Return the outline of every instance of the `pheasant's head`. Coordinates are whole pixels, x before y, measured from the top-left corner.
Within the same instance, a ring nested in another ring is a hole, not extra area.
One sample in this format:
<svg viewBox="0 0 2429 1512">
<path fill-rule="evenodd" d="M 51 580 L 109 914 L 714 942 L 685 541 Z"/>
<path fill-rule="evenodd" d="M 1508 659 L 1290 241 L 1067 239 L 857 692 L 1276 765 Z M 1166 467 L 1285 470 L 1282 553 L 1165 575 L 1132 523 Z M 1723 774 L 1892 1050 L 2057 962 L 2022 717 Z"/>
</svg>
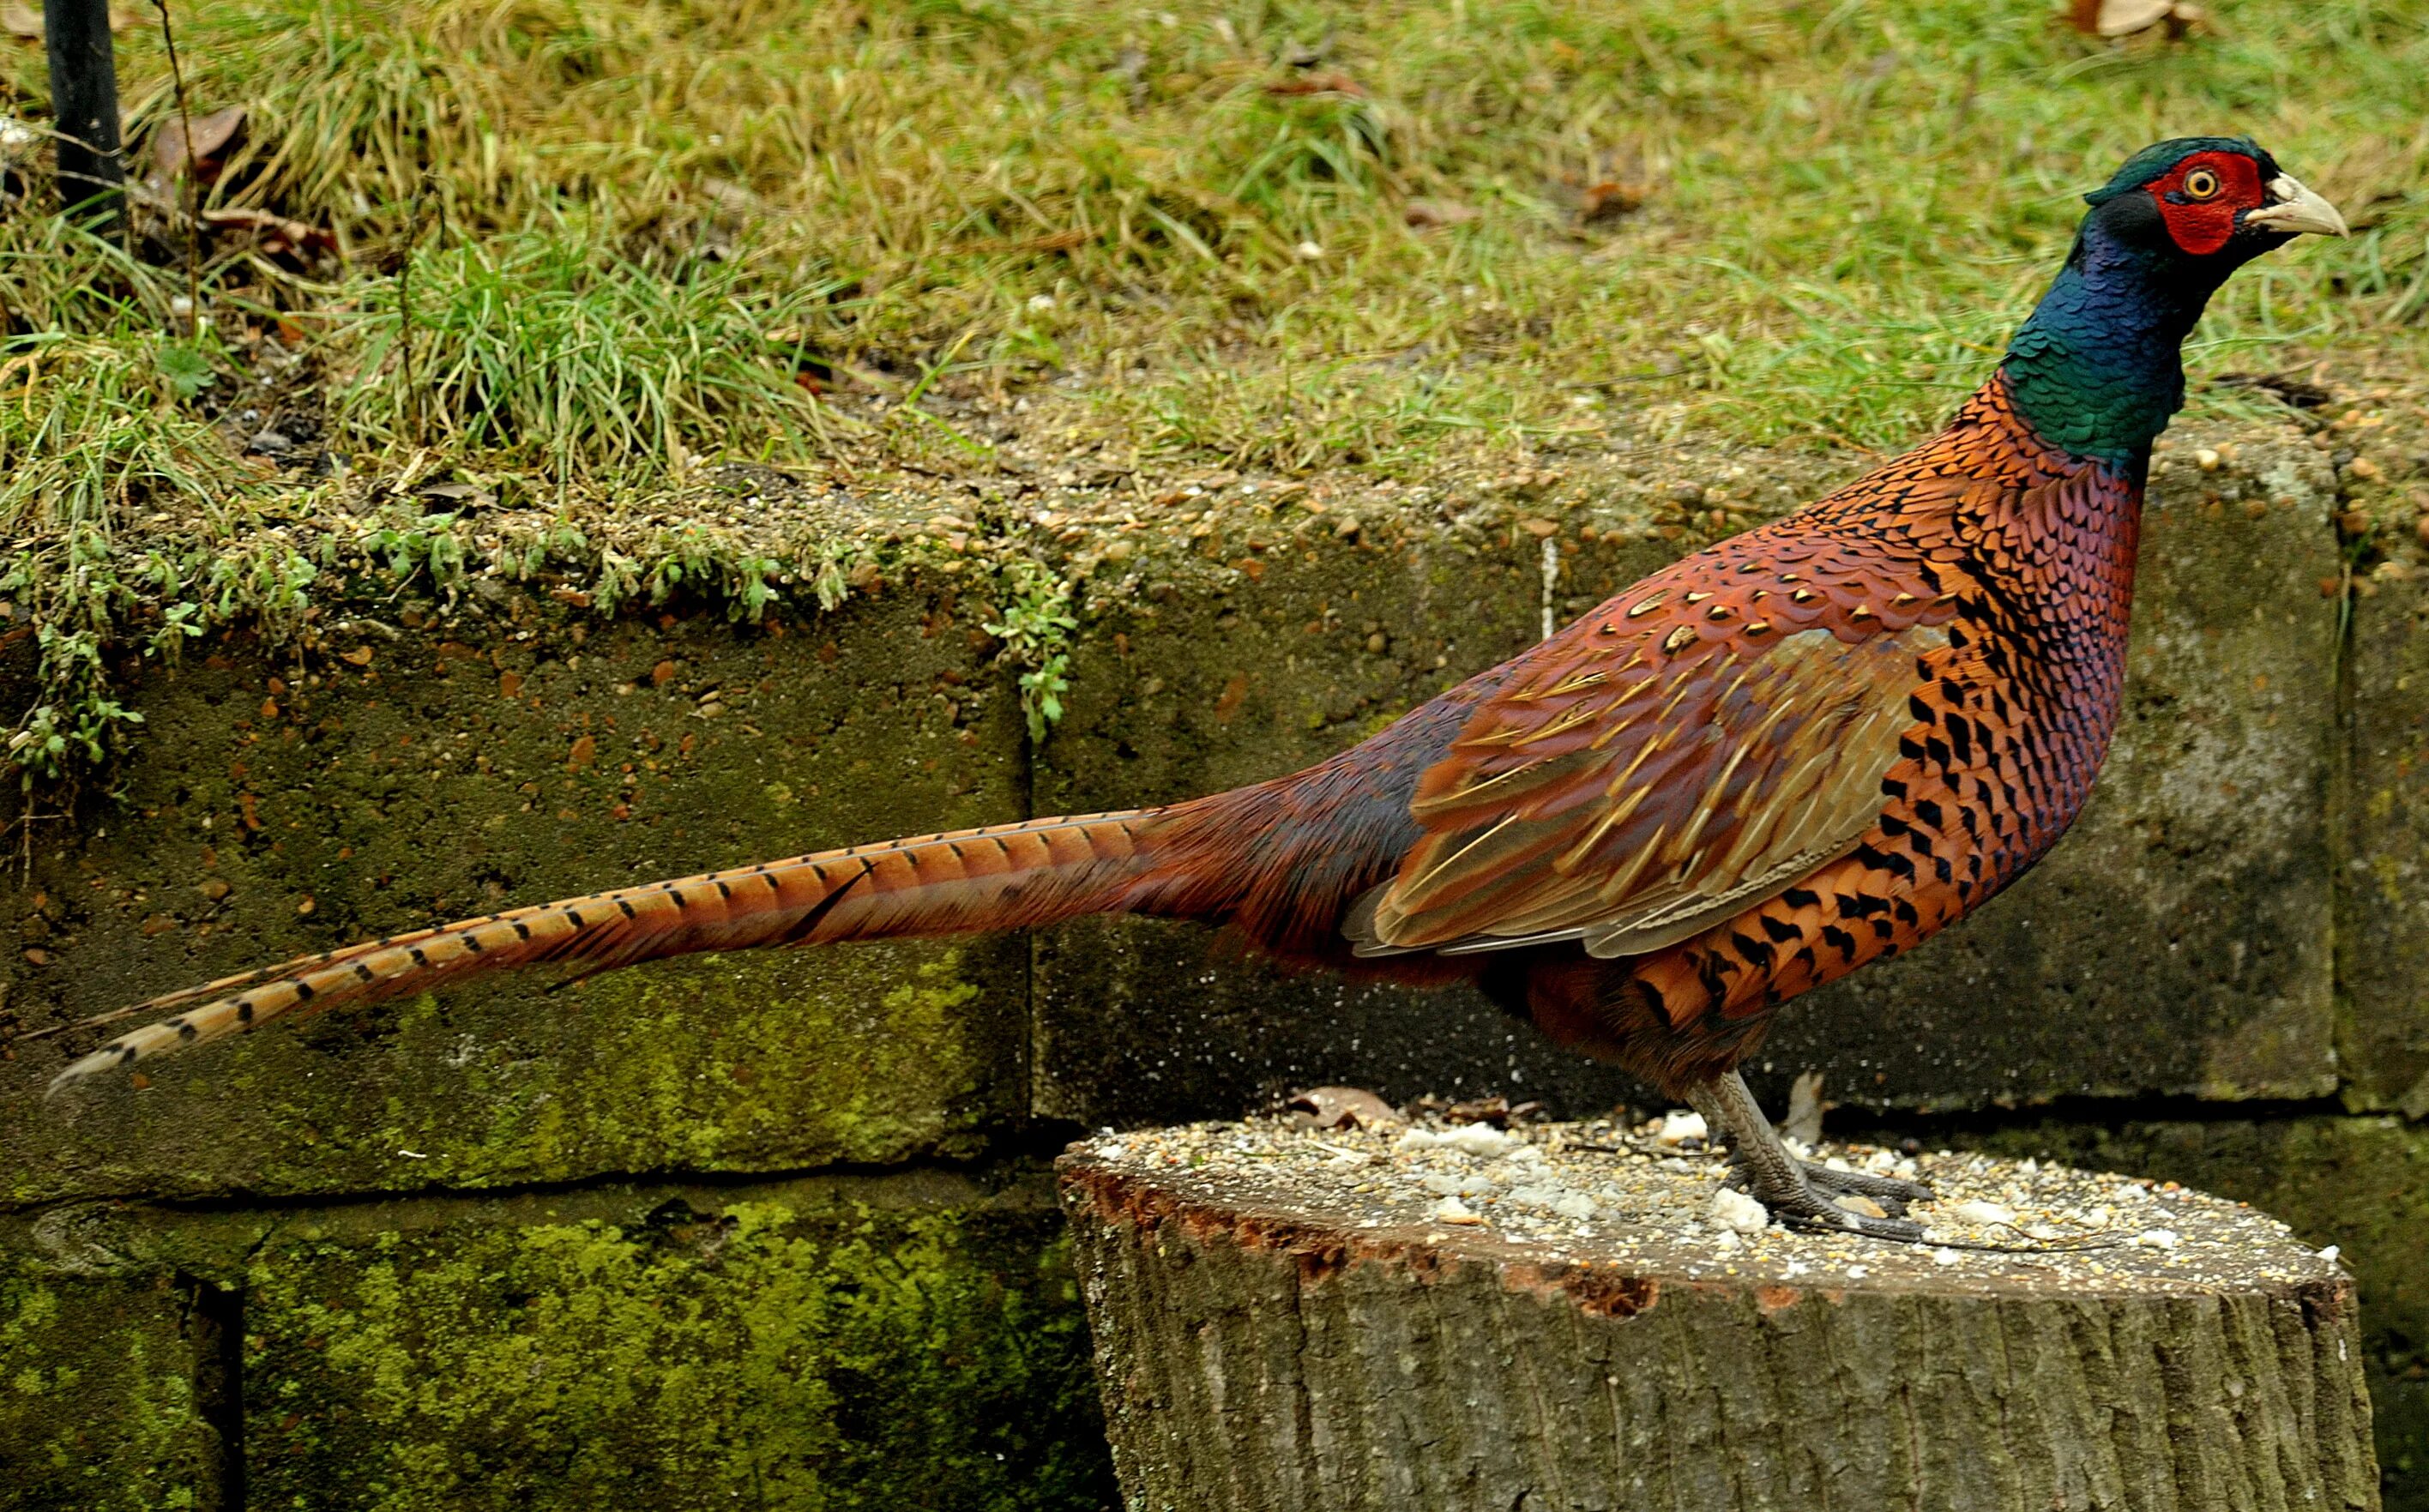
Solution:
<svg viewBox="0 0 2429 1512">
<path fill-rule="evenodd" d="M 2093 208 L 2086 229 L 2096 225 L 2123 244 L 2157 253 L 2171 261 L 2181 258 L 2215 277 L 2306 232 L 2343 237 L 2347 224 L 2330 203 L 2279 169 L 2272 157 L 2248 138 L 2187 138 L 2159 142 L 2132 156 L 2104 188 L 2085 196 Z"/>
<path fill-rule="evenodd" d="M 2140 478 L 2152 440 L 2184 401 L 2179 350 L 2210 298 L 2238 266 L 2306 232 L 2343 236 L 2347 226 L 2330 203 L 2281 171 L 2270 155 L 2245 138 L 2188 138 L 2160 142 L 2133 155 L 2105 187 L 2086 196 L 2090 205 L 2063 269 L 2008 349 L 2002 370 L 2021 410 L 2042 440 L 2080 456 L 2105 459 Z"/>
</svg>

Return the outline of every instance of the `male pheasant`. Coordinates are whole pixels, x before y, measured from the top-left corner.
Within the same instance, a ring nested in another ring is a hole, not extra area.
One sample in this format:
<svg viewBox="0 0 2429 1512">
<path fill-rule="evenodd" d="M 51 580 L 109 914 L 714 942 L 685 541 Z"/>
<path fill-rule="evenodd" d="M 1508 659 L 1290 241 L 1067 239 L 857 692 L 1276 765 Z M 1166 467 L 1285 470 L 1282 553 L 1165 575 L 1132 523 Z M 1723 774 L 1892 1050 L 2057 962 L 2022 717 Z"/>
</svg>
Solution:
<svg viewBox="0 0 2429 1512">
<path fill-rule="evenodd" d="M 1561 1043 L 1618 1063 L 1700 1108 L 1726 1135 L 1743 1181 L 1781 1219 L 1898 1240 L 1921 1237 L 1903 1208 L 1925 1189 L 1806 1166 L 1785 1152 L 1735 1071 L 1786 999 L 1915 945 L 1991 897 L 2048 851 L 2082 807 L 2119 715 L 2138 521 L 2150 446 L 2183 399 L 2179 345 L 2232 270 L 2304 232 L 2344 234 L 2338 214 L 2246 139 L 2167 140 L 2137 154 L 2096 193 L 2062 271 L 1989 379 L 1940 435 L 1803 511 L 1696 553 L 1638 583 L 1525 654 L 1461 683 L 1364 743 L 1296 775 L 1166 807 L 1035 821 L 886 842 L 549 903 L 346 947 L 181 991 L 88 1023 L 174 1009 L 70 1064 L 60 1084 L 308 1009 L 369 1002 L 540 961 L 600 970 L 677 954 L 1042 925 L 1091 912 L 1124 912 L 1218 923 L 1295 961 L 1427 981 L 1466 977 Z M 1832 1192 L 1871 1194 L 1892 1216 L 1857 1217 L 1829 1199 Z"/>
</svg>

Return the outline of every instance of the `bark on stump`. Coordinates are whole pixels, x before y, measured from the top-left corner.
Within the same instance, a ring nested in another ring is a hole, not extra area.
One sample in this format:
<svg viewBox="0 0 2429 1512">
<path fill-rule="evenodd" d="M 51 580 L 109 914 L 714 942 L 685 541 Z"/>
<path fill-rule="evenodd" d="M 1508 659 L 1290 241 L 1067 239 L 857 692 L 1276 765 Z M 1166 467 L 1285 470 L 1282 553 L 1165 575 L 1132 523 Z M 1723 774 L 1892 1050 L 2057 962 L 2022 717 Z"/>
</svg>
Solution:
<svg viewBox="0 0 2429 1512">
<path fill-rule="evenodd" d="M 1924 1165 L 1942 1197 L 1913 1213 L 1941 1235 L 2022 1239 L 2024 1226 L 2099 1227 L 2123 1242 L 2076 1254 L 1986 1255 L 1763 1231 L 1742 1240 L 1712 1216 L 1719 1165 L 1606 1131 L 1534 1131 L 1522 1160 L 1395 1144 L 1396 1131 L 1310 1133 L 1262 1122 L 1096 1139 L 1073 1146 L 1061 1163 L 1117 1473 L 1132 1512 L 1528 1512 L 1843 1508 L 2001 1512 L 2035 1509 L 2376 1508 L 2380 1502 L 2351 1278 L 2261 1215 L 2219 1199 L 1964 1156 Z M 1985 1203 L 2023 1193 L 2022 1211 L 1984 1227 Z M 1626 1175 L 1597 1186 L 1595 1162 Z"/>
</svg>

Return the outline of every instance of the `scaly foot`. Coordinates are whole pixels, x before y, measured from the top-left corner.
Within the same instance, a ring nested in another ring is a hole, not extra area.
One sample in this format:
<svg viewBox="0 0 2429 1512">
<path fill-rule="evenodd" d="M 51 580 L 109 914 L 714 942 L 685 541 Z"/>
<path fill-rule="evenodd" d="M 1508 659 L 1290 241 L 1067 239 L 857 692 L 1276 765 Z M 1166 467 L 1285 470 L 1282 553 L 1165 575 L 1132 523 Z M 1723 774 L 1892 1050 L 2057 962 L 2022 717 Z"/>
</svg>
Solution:
<svg viewBox="0 0 2429 1512">
<path fill-rule="evenodd" d="M 1793 1228 L 1819 1231 L 1848 1232 L 1882 1240 L 1913 1243 L 1925 1242 L 1924 1226 L 1901 1216 L 1873 1217 L 1842 1208 L 1826 1193 L 1802 1182 L 1792 1185 L 1774 1186 L 1748 1179 L 1750 1193 L 1767 1208 L 1775 1220 Z"/>
<path fill-rule="evenodd" d="M 1903 1217 L 1908 1204 L 1934 1200 L 1935 1192 L 1926 1184 L 1859 1172 L 1836 1170 L 1818 1161 L 1794 1161 L 1802 1173 L 1807 1186 L 1832 1196 L 1859 1196 L 1873 1201 L 1891 1217 Z M 1747 1162 L 1732 1154 L 1729 1184 L 1751 1191 L 1751 1179 L 1747 1175 Z"/>
<path fill-rule="evenodd" d="M 1893 1216 L 1902 1216 L 1908 1204 L 1932 1201 L 1936 1194 L 1927 1184 L 1859 1172 L 1836 1170 L 1818 1162 L 1802 1160 L 1801 1165 L 1809 1184 L 1836 1194 L 1864 1196 L 1876 1202 Z"/>
<path fill-rule="evenodd" d="M 1734 1182 L 1740 1184 L 1779 1221 L 1793 1227 L 1853 1233 L 1888 1241 L 1917 1243 L 1925 1241 L 1923 1226 L 1903 1217 L 1907 1203 L 1929 1200 L 1934 1193 L 1923 1184 L 1855 1172 L 1842 1172 L 1792 1158 L 1734 1070 L 1689 1091 L 1690 1100 L 1726 1142 Z M 1864 1198 L 1878 1206 L 1885 1217 L 1849 1211 L 1833 1200 L 1834 1194 Z"/>
</svg>

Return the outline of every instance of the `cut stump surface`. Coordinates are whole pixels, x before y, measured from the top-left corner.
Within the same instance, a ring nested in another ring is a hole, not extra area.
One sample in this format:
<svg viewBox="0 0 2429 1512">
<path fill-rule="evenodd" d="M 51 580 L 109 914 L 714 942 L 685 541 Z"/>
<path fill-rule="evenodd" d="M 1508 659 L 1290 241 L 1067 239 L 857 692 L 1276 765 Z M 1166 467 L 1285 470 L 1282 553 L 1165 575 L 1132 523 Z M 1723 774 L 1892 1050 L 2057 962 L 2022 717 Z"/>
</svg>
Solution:
<svg viewBox="0 0 2429 1512">
<path fill-rule="evenodd" d="M 1118 1476 L 1133 1512 L 1399 1512 L 1908 1507 L 1951 1512 L 2047 1509 L 2376 1508 L 2378 1493 L 2351 1277 L 2263 1214 L 2197 1192 L 2035 1163 L 1831 1147 L 1816 1155 L 1931 1183 L 1938 1198 L 1912 1210 L 1935 1242 L 1912 1246 L 1765 1228 L 1691 1138 L 1605 1125 L 1314 1130 L 1265 1120 L 1101 1137 L 1074 1145 L 1061 1161 Z M 1987 1253 L 1957 1244 L 2038 1245 L 2039 1253 Z"/>
</svg>

